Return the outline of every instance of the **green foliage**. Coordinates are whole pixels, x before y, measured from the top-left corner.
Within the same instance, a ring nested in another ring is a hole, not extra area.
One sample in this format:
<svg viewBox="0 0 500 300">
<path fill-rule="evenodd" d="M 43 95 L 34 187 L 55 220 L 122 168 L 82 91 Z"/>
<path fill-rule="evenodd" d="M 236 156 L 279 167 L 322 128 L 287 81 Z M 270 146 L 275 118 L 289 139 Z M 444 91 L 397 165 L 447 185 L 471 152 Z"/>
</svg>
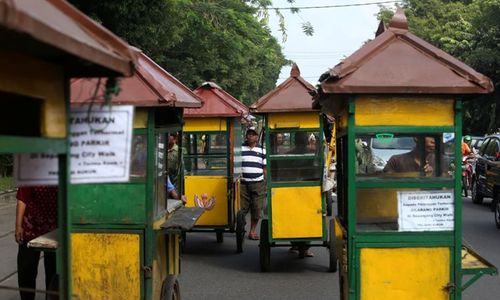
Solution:
<svg viewBox="0 0 500 300">
<path fill-rule="evenodd" d="M 287 63 L 282 53 L 281 48 L 262 19 L 265 15 L 259 13 L 259 7 L 268 7 L 272 2 L 268 0 L 256 0 L 242 1 L 222 0 L 218 1 L 206 0 L 69 0 L 84 12 L 100 22 L 106 27 L 132 44 L 140 48 L 149 56 L 187 86 L 193 89 L 205 81 L 213 81 L 233 95 L 247 104 L 252 103 L 274 87 L 282 66 Z"/>
<path fill-rule="evenodd" d="M 13 177 L 1 177 L 0 175 L 0 192 L 3 191 L 13 189 L 15 188 Z"/>
<path fill-rule="evenodd" d="M 403 4 L 411 32 L 466 63 L 476 70 L 490 77 L 495 85 L 495 92 L 490 95 L 481 96 L 466 102 L 464 106 L 464 129 L 465 133 L 480 135 L 498 130 L 500 126 L 500 20 L 500 0 L 403 0 Z M 391 9 L 382 8 L 379 12 L 378 17 L 388 24 L 393 14 Z"/>
</svg>

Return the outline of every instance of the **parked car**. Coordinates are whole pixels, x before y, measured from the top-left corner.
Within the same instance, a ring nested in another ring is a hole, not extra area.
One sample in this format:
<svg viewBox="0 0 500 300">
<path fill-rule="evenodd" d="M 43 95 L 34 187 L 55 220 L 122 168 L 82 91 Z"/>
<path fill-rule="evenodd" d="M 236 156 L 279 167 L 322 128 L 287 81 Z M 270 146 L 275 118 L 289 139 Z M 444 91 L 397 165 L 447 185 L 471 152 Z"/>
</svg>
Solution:
<svg viewBox="0 0 500 300">
<path fill-rule="evenodd" d="M 496 134 L 485 137 L 484 141 L 479 149 L 479 153 L 477 154 L 477 158 L 472 186 L 472 199 L 473 203 L 479 204 L 483 202 L 483 197 L 489 197 L 493 199 L 492 204 L 492 208 L 495 213 L 495 221 L 498 228 L 500 228 L 500 134 Z"/>
</svg>

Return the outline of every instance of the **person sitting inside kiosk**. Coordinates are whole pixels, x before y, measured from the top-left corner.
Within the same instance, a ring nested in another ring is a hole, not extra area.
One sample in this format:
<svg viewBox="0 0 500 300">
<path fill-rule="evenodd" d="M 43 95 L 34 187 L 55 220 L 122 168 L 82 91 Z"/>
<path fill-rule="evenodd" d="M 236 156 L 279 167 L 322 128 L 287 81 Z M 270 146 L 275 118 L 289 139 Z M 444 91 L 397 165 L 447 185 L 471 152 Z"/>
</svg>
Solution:
<svg viewBox="0 0 500 300">
<path fill-rule="evenodd" d="M 415 148 L 411 151 L 403 154 L 393 155 L 389 160 L 383 170 L 386 173 L 403 172 L 408 173 L 415 172 L 419 172 L 422 164 L 421 159 L 421 155 L 419 151 L 420 146 L 419 146 L 423 139 L 415 138 L 416 144 Z M 425 162 L 423 166 L 423 170 L 426 176 L 433 174 L 433 166 L 435 161 L 435 157 L 434 153 L 435 149 L 435 141 L 434 137 L 425 137 L 424 140 L 425 158 Z"/>
</svg>

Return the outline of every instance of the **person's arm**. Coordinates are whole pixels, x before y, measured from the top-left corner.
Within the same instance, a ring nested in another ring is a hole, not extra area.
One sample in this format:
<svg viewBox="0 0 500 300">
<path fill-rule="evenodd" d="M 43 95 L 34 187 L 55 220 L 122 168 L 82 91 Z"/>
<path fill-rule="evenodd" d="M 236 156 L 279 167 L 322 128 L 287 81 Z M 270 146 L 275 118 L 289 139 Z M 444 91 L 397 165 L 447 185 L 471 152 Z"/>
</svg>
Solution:
<svg viewBox="0 0 500 300">
<path fill-rule="evenodd" d="M 169 194 L 171 199 L 181 200 L 180 199 L 180 198 L 176 190 L 174 189 L 170 191 Z"/>
<path fill-rule="evenodd" d="M 264 157 L 262 160 L 262 164 L 264 180 L 265 181 L 267 177 L 267 172 L 266 168 L 267 162 L 266 157 L 266 153 L 265 149 L 262 148 Z"/>
<path fill-rule="evenodd" d="M 23 201 L 19 200 L 17 200 L 16 212 L 15 231 L 15 239 L 18 244 L 22 244 L 24 239 L 24 231 L 22 225 L 26 207 L 26 205 Z"/>
<path fill-rule="evenodd" d="M 166 186 L 167 190 L 167 194 L 168 198 L 180 200 L 180 197 L 176 190 L 175 186 L 171 183 L 170 178 L 170 176 L 167 176 L 167 182 Z"/>
</svg>

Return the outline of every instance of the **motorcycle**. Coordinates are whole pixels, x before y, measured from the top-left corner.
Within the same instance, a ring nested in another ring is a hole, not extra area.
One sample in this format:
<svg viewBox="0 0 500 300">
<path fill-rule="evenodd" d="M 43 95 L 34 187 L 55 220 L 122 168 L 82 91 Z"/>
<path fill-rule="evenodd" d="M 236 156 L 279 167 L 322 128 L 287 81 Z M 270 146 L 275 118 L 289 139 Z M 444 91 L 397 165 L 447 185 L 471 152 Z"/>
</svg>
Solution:
<svg viewBox="0 0 500 300">
<path fill-rule="evenodd" d="M 471 189 L 472 185 L 473 166 L 474 162 L 474 158 L 469 156 L 463 156 L 462 159 L 462 188 L 465 197 L 468 197 L 468 191 Z"/>
</svg>

